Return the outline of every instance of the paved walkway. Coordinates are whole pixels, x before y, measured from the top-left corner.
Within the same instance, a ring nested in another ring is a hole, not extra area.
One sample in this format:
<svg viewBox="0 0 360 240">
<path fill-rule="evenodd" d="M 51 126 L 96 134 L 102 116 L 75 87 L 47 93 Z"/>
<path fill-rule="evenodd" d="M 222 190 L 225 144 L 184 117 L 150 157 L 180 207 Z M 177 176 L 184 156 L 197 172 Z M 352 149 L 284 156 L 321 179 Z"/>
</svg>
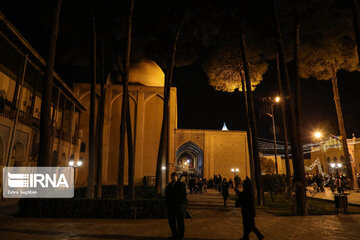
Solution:
<svg viewBox="0 0 360 240">
<path fill-rule="evenodd" d="M 350 204 L 359 205 L 360 207 L 360 190 L 352 190 L 349 194 L 348 197 L 348 201 Z M 325 192 L 319 192 L 312 197 L 321 199 L 334 201 L 334 196 L 330 189 L 331 188 L 325 188 Z M 359 238 L 360 240 L 360 237 Z"/>
<path fill-rule="evenodd" d="M 18 218 L 9 216 L 5 216 L 0 214 L 0 239 L 3 240 L 33 240 L 61 240 L 75 240 L 79 239 L 83 240 L 116 239 L 143 240 L 164 240 L 171 235 L 166 219 L 125 220 L 109 219 L 60 219 L 38 218 Z M 353 240 L 360 240 L 360 215 L 336 215 L 301 217 L 281 217 L 275 216 L 262 212 L 257 212 L 256 222 L 259 229 L 265 236 L 265 239 L 309 240 L 313 239 L 318 240 L 326 239 Z M 189 195 L 189 210 L 193 218 L 185 220 L 186 224 L 186 239 L 203 240 L 222 240 L 239 239 L 242 235 L 242 226 L 240 209 L 235 209 L 232 202 L 226 209 L 222 205 L 221 195 L 211 189 L 208 194 L 193 194 Z M 251 235 L 251 239 L 256 239 L 255 235 Z"/>
</svg>

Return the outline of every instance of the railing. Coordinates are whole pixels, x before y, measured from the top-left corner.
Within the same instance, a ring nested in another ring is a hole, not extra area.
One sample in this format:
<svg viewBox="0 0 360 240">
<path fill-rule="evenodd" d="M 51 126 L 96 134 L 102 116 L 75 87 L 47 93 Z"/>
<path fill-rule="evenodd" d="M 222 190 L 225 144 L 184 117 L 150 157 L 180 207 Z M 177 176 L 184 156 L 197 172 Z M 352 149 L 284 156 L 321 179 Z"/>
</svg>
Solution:
<svg viewBox="0 0 360 240">
<path fill-rule="evenodd" d="M 1 116 L 14 120 L 15 118 L 16 110 L 15 106 L 11 102 L 6 99 L 2 98 L 0 98 L 0 116 Z"/>
</svg>

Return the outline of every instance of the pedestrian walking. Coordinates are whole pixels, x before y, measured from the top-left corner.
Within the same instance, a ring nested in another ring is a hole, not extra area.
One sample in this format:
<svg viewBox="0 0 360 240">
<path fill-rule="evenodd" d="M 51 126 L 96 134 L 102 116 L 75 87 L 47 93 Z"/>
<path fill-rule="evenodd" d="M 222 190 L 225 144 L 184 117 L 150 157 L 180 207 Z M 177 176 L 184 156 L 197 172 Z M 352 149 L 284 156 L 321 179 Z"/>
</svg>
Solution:
<svg viewBox="0 0 360 240">
<path fill-rule="evenodd" d="M 255 211 L 253 195 L 251 182 L 249 178 L 247 176 L 246 178 L 243 182 L 243 190 L 241 193 L 236 187 L 235 190 L 236 190 L 241 208 L 243 221 L 243 226 L 244 234 L 242 238 L 239 239 L 241 240 L 249 240 L 249 234 L 253 231 L 256 235 L 258 239 L 263 239 L 264 237 L 256 227 L 255 224 Z"/>
<path fill-rule="evenodd" d="M 184 221 L 185 209 L 186 201 L 187 203 L 186 187 L 184 183 L 178 181 L 176 172 L 171 174 L 171 182 L 166 186 L 165 197 L 166 202 L 168 210 L 168 221 L 172 234 L 171 239 L 176 240 L 183 239 L 184 235 L 185 227 Z"/>
<path fill-rule="evenodd" d="M 226 207 L 227 201 L 229 194 L 229 185 L 226 178 L 224 178 L 222 184 L 222 194 L 224 202 L 224 207 Z"/>
</svg>

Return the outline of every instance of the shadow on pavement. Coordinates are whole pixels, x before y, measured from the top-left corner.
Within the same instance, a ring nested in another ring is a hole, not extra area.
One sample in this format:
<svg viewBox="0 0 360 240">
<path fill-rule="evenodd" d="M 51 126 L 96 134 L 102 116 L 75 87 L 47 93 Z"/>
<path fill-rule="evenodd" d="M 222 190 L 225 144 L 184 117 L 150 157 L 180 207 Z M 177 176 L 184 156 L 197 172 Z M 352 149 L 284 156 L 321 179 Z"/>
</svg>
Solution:
<svg viewBox="0 0 360 240">
<path fill-rule="evenodd" d="M 0 228 L 0 232 L 10 232 L 15 233 L 32 234 L 43 235 L 54 236 L 59 235 L 57 236 L 79 237 L 93 238 L 96 239 L 98 238 L 103 239 L 114 239 L 133 240 L 165 240 L 169 239 L 168 237 L 150 236 L 135 236 L 116 234 L 79 234 L 64 232 L 50 231 L 42 230 L 20 229 L 8 229 Z M 204 240 L 206 239 L 200 238 L 185 238 L 185 240 Z M 211 239 L 214 240 L 227 240 L 225 239 Z"/>
</svg>

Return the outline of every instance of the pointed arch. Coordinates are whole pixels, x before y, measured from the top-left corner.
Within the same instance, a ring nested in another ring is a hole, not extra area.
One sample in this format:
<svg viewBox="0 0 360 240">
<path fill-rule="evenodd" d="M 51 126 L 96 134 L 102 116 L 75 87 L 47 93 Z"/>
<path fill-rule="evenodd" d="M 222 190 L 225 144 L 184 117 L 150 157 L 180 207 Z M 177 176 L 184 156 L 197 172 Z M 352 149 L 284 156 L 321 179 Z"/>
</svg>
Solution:
<svg viewBox="0 0 360 240">
<path fill-rule="evenodd" d="M 191 141 L 188 141 L 179 147 L 176 152 L 176 168 L 179 172 L 181 168 L 182 167 L 177 165 L 183 156 L 193 156 L 194 164 L 193 162 L 194 168 L 194 173 L 197 175 L 201 176 L 203 175 L 204 163 L 203 159 L 204 157 L 203 151 L 200 146 Z"/>
</svg>

